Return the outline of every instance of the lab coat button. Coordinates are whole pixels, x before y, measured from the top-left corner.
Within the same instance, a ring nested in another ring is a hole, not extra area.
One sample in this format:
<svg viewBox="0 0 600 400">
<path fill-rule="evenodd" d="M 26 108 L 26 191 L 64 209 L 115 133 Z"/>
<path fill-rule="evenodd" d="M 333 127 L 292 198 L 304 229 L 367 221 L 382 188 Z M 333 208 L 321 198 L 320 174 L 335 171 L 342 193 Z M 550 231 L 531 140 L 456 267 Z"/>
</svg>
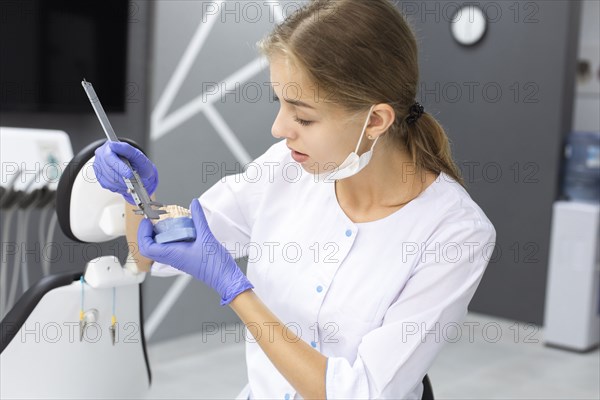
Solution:
<svg viewBox="0 0 600 400">
<path fill-rule="evenodd" d="M 288 393 L 286 393 L 284 398 L 285 400 L 289 400 L 290 398 L 290 394 Z"/>
<path fill-rule="evenodd" d="M 320 284 L 319 286 L 316 287 L 317 292 L 320 292 L 318 293 L 322 292 L 323 288 Z"/>
<path fill-rule="evenodd" d="M 315 341 L 311 341 L 311 346 L 314 348 L 316 348 L 317 345 Z"/>
<path fill-rule="evenodd" d="M 345 233 L 347 237 L 350 237 L 352 234 L 352 232 L 349 228 Z"/>
</svg>

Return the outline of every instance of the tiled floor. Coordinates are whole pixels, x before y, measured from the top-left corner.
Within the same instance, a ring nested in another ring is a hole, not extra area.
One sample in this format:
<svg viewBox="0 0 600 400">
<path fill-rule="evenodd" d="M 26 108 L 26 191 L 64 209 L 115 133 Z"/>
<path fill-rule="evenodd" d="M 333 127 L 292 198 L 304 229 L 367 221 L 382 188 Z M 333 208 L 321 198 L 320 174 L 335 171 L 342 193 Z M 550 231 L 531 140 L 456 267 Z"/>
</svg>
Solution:
<svg viewBox="0 0 600 400">
<path fill-rule="evenodd" d="M 600 399 L 600 355 L 598 349 L 582 354 L 544 346 L 543 341 L 543 331 L 538 327 L 470 312 L 459 328 L 442 331 L 442 338 L 448 341 L 429 372 L 436 399 Z M 246 383 L 244 343 L 240 325 L 233 325 L 231 330 L 223 339 L 220 334 L 204 335 L 200 334 L 154 345 L 149 347 L 149 355 L 153 374 L 153 383 L 148 399 L 166 398 L 173 399 L 195 398 L 200 399 L 234 398 Z M 238 338 L 232 331 L 238 328 Z"/>
</svg>

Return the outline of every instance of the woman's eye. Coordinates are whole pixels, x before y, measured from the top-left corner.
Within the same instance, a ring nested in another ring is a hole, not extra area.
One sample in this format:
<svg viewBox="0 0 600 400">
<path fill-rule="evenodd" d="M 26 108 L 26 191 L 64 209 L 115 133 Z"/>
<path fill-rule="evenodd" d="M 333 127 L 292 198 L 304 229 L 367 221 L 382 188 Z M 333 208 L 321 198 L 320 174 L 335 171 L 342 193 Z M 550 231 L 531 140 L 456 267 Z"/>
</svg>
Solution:
<svg viewBox="0 0 600 400">
<path fill-rule="evenodd" d="M 295 117 L 295 121 L 303 126 L 309 126 L 312 122 L 313 121 L 308 121 L 300 119 L 297 117 Z"/>
<path fill-rule="evenodd" d="M 301 125 L 304 126 L 308 126 L 313 123 L 311 122 L 313 121 L 306 121 L 306 120 L 295 117 L 294 120 L 295 121 Z M 279 97 L 275 96 L 273 96 L 273 101 L 278 102 L 279 102 Z"/>
</svg>

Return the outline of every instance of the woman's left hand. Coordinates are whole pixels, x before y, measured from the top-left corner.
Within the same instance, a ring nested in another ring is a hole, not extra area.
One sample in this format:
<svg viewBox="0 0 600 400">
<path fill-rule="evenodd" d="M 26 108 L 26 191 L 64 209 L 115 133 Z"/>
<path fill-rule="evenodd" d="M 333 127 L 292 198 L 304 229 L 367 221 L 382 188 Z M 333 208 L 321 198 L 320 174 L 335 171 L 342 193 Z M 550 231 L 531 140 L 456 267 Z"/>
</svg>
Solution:
<svg viewBox="0 0 600 400">
<path fill-rule="evenodd" d="M 215 238 L 210 230 L 203 211 L 198 199 L 193 199 L 190 208 L 196 231 L 196 240 L 192 242 L 179 242 L 160 244 L 155 242 L 154 237 L 153 225 L 149 219 L 141 220 L 138 231 L 138 241 L 140 253 L 144 256 L 161 263 L 169 265 L 191 275 L 195 278 L 203 282 L 218 292 L 221 297 L 221 305 L 229 304 L 237 295 L 253 287 L 224 246 Z"/>
</svg>

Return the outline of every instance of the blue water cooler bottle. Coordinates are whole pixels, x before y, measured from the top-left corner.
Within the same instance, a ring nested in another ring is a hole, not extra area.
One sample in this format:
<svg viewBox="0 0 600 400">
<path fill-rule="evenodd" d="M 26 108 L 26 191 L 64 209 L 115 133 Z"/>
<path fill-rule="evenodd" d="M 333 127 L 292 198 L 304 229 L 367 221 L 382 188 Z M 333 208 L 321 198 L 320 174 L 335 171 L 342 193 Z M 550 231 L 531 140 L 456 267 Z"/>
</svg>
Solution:
<svg viewBox="0 0 600 400">
<path fill-rule="evenodd" d="M 564 152 L 565 161 L 563 171 L 563 186 L 562 191 L 567 200 L 595 203 L 597 204 L 600 200 L 600 132 L 574 132 L 570 134 L 565 143 Z"/>
</svg>

